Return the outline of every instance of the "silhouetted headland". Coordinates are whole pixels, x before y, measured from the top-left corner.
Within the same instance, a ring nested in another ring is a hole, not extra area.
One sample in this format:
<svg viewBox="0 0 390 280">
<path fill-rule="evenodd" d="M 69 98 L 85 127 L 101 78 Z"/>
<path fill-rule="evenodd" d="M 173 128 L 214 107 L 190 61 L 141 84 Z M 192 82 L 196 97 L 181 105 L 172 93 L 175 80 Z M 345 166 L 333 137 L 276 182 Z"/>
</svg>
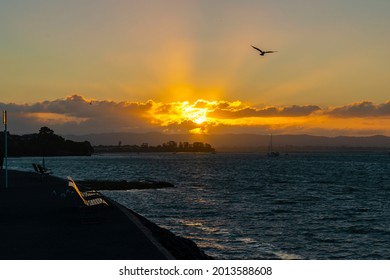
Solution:
<svg viewBox="0 0 390 280">
<path fill-rule="evenodd" d="M 54 131 L 47 127 L 42 127 L 38 133 L 22 135 L 23 136 L 8 134 L 8 156 L 12 157 L 27 156 L 90 156 L 93 152 L 93 148 L 88 141 L 78 142 L 67 140 L 58 135 L 54 134 Z M 4 147 L 4 132 L 0 132 L 0 146 Z"/>
<path fill-rule="evenodd" d="M 4 170 L 0 174 L 0 219 L 2 224 L 0 234 L 0 239 L 6 242 L 0 242 L 0 259 L 6 260 L 48 260 L 82 260 L 87 259 L 116 260 L 197 259 L 211 259 L 190 240 L 177 236 L 165 229 L 161 228 L 148 220 L 127 208 L 103 196 L 102 196 L 109 204 L 90 207 L 83 206 L 82 200 L 75 193 L 70 191 L 67 180 L 51 176 L 45 176 L 35 173 L 9 170 L 9 184 L 7 190 L 4 185 Z M 86 188 L 79 185 L 80 190 L 85 192 Z"/>
</svg>

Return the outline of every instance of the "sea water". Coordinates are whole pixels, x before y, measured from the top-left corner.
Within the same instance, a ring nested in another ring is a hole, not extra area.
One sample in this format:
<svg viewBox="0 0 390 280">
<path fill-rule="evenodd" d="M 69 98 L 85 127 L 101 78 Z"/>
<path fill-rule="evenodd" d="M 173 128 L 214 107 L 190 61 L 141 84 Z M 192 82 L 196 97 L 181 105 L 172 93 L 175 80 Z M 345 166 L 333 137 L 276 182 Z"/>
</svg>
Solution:
<svg viewBox="0 0 390 280">
<path fill-rule="evenodd" d="M 166 181 L 174 184 L 176 188 L 145 190 L 115 191 L 103 191 L 106 195 L 176 234 L 193 240 L 208 254 L 218 259 L 390 259 L 390 156 L 384 152 L 346 152 L 342 153 L 299 153 L 270 158 L 263 154 L 253 153 L 223 153 L 211 154 L 183 153 L 100 155 L 89 157 L 57 157 L 45 159 L 46 165 L 51 168 L 56 176 L 65 178 L 70 174 L 75 180 L 92 179 L 117 180 L 145 180 Z M 42 158 L 10 158 L 9 163 L 10 168 L 22 170 L 32 170 L 31 163 L 40 162 Z"/>
</svg>

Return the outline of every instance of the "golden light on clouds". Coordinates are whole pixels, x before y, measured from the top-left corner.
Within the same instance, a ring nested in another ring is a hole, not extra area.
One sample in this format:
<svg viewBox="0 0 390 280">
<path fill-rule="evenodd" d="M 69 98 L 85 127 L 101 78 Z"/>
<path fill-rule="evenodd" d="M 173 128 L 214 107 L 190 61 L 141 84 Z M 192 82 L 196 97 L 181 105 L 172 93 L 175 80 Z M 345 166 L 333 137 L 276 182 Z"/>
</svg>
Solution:
<svg viewBox="0 0 390 280">
<path fill-rule="evenodd" d="M 2 48 L 0 55 L 1 64 L 0 89 L 2 102 L 20 104 L 59 99 L 74 91 L 88 94 L 98 100 L 110 99 L 117 103 L 123 100 L 166 102 L 188 101 L 190 108 L 198 99 L 213 100 L 240 100 L 254 104 L 265 104 L 270 106 L 315 104 L 319 106 L 339 106 L 368 99 L 378 103 L 386 101 L 390 88 L 388 78 L 390 74 L 388 50 L 390 45 L 390 38 L 387 34 L 390 18 L 386 12 L 389 8 L 389 1 L 378 1 L 374 4 L 360 0 L 352 10 L 349 1 L 318 1 L 308 4 L 304 1 L 235 1 L 216 0 L 212 1 L 119 1 L 114 5 L 108 1 L 85 0 L 82 5 L 77 1 L 59 1 L 54 5 L 49 1 L 25 1 L 23 6 L 14 1 L 9 1 L 0 8 Z M 233 113 L 231 101 L 229 110 L 213 109 L 182 111 L 177 117 L 157 116 L 164 123 L 174 118 L 191 121 L 196 125 L 218 122 L 228 123 L 243 112 Z M 250 45 L 279 51 L 269 56 L 261 57 Z M 251 116 L 248 122 L 266 122 L 270 119 L 261 120 L 261 112 L 256 116 Z"/>
<path fill-rule="evenodd" d="M 55 113 L 44 112 L 41 112 L 37 113 L 26 113 L 25 116 L 26 117 L 38 120 L 44 124 L 50 125 L 51 124 L 56 124 L 75 123 L 79 123 L 84 122 L 89 119 L 87 118 L 70 116 L 70 115 Z"/>
<path fill-rule="evenodd" d="M 210 106 L 205 107 L 201 107 L 197 106 L 198 102 L 192 103 L 185 101 L 183 102 L 161 103 L 154 103 L 152 110 L 153 122 L 158 123 L 163 126 L 166 126 L 170 124 L 175 123 L 191 122 L 197 125 L 201 125 L 206 123 L 211 120 L 207 117 L 207 113 L 211 110 Z M 209 104 L 208 102 L 204 104 Z"/>
<path fill-rule="evenodd" d="M 168 127 L 174 125 L 181 125 L 185 124 L 188 128 L 188 132 L 198 134 L 209 133 L 211 129 L 222 125 L 231 127 L 238 126 L 243 126 L 247 127 L 254 126 L 271 126 L 281 124 L 301 123 L 304 122 L 304 118 L 283 116 L 272 117 L 273 115 L 282 114 L 283 109 L 272 108 L 268 107 L 263 109 L 257 109 L 243 104 L 239 101 L 230 102 L 226 101 L 214 101 L 198 100 L 192 103 L 186 101 L 182 102 L 164 103 L 155 103 L 152 109 L 153 123 Z"/>
<path fill-rule="evenodd" d="M 268 131 L 293 134 L 302 133 L 311 133 L 314 131 L 321 134 L 325 131 L 332 133 L 351 130 L 363 132 L 366 131 L 389 131 L 384 127 L 390 125 L 390 102 L 378 105 L 366 101 L 364 102 L 351 104 L 346 106 L 322 109 L 318 106 L 312 105 L 297 106 L 297 105 L 283 107 L 269 106 L 257 107 L 245 104 L 240 101 L 228 102 L 230 101 L 214 101 L 198 100 L 192 103 L 188 102 L 158 103 L 153 102 L 151 116 L 153 116 L 152 122 L 158 125 L 168 128 L 173 128 L 180 126 L 190 133 L 199 134 L 205 134 L 215 132 L 221 127 L 238 128 L 252 128 L 252 133 L 258 127 L 259 133 L 264 132 L 264 127 Z"/>
<path fill-rule="evenodd" d="M 115 101 L 91 99 L 78 95 L 73 95 L 66 98 L 29 104 L 8 104 L 0 103 L 1 107 L 7 108 L 10 114 L 10 128 L 14 126 L 16 131 L 23 131 L 23 128 L 35 128 L 33 132 L 43 125 L 48 125 L 53 129 L 69 133 L 130 132 L 145 132 L 158 131 L 167 133 L 198 134 L 249 133 L 258 134 L 306 134 L 330 136 L 347 135 L 373 135 L 377 134 L 390 135 L 390 101 L 379 104 L 368 101 L 357 102 L 342 106 L 323 108 L 316 105 L 294 105 L 286 106 L 254 105 L 240 101 L 212 100 L 212 101 L 201 99 L 195 101 L 159 102 L 149 100 L 145 102 Z"/>
</svg>

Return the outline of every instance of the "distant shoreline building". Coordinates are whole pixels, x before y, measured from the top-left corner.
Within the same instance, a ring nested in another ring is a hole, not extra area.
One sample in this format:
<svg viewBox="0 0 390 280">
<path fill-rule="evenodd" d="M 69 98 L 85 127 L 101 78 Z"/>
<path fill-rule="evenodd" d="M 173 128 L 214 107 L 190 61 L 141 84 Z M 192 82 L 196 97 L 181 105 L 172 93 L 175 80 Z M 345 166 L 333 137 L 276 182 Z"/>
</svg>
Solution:
<svg viewBox="0 0 390 280">
<path fill-rule="evenodd" d="M 140 146 L 136 145 L 120 145 L 116 146 L 108 145 L 102 145 L 94 146 L 94 152 L 97 153 L 144 153 L 159 152 L 157 153 L 164 152 L 194 152 L 215 153 L 215 149 L 208 143 L 198 142 L 191 143 L 187 142 L 180 142 L 178 143 L 174 141 L 168 141 L 168 142 L 155 146 L 151 146 L 147 143 L 142 143 Z"/>
</svg>

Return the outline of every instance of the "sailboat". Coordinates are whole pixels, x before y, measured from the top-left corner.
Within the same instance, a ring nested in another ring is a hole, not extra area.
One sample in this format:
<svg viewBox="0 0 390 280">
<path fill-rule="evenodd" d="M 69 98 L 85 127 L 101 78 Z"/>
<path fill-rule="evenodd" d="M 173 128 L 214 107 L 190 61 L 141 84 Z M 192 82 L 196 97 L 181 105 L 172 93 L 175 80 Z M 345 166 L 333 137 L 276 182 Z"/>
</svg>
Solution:
<svg viewBox="0 0 390 280">
<path fill-rule="evenodd" d="M 275 151 L 273 151 L 272 140 L 272 133 L 270 136 L 270 142 L 268 148 L 267 156 L 270 157 L 277 157 L 279 156 L 279 152 Z"/>
</svg>

